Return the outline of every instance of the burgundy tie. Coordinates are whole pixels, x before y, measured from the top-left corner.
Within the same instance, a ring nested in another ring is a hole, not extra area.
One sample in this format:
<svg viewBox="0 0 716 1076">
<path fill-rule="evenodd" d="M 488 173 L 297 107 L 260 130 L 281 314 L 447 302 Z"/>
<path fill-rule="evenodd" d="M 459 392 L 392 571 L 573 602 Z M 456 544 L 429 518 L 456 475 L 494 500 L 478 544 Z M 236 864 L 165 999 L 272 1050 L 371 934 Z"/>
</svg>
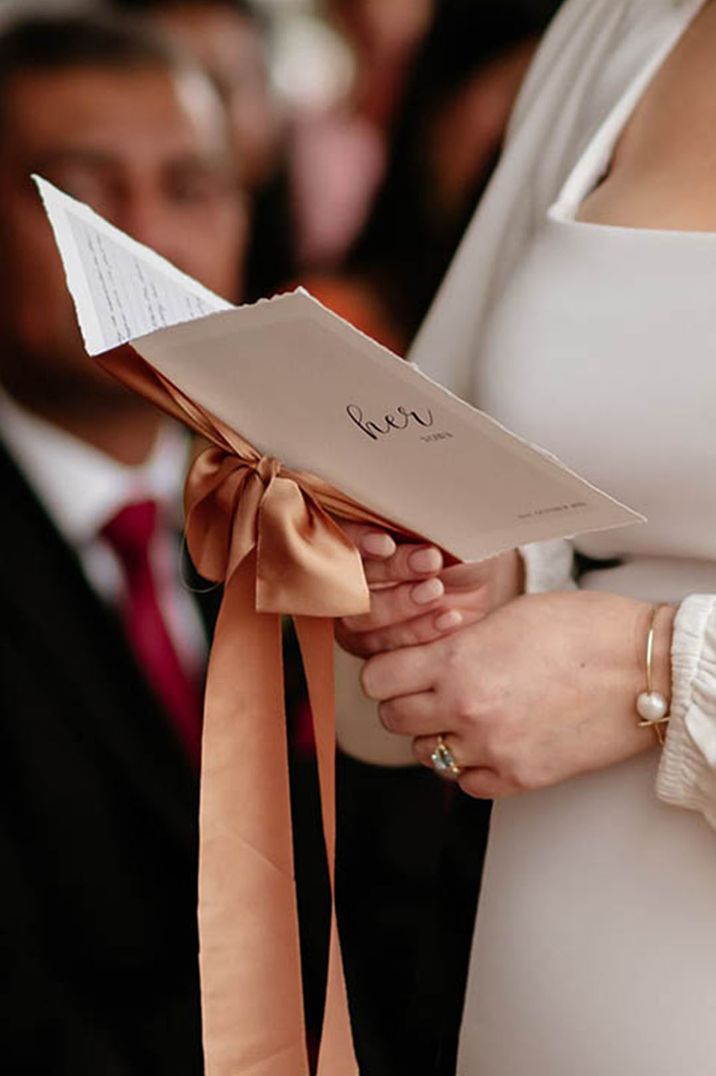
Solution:
<svg viewBox="0 0 716 1076">
<path fill-rule="evenodd" d="M 177 731 L 193 762 L 198 765 L 201 739 L 201 706 L 197 689 L 182 664 L 173 643 L 160 608 L 150 556 L 151 543 L 157 527 L 158 513 L 156 502 L 149 500 L 131 504 L 120 510 L 102 529 L 101 534 L 110 543 L 124 570 L 126 590 L 121 609 L 127 635 L 136 657 L 155 693 L 174 722 Z"/>
</svg>

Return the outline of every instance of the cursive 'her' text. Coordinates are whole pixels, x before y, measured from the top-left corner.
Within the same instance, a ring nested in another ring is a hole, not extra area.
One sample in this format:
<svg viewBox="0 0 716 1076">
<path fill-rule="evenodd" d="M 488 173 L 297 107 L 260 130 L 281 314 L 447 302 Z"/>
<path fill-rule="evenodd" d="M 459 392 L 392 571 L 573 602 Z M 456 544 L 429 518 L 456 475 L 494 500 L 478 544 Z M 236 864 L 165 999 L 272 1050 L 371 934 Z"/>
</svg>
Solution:
<svg viewBox="0 0 716 1076">
<path fill-rule="evenodd" d="M 432 426 L 434 421 L 432 412 L 427 408 L 421 415 L 419 411 L 402 406 L 398 406 L 394 412 L 387 413 L 380 422 L 365 419 L 364 412 L 358 405 L 350 404 L 346 409 L 348 415 L 353 422 L 365 434 L 374 441 L 395 431 L 404 430 L 412 424 L 425 428 Z"/>
</svg>

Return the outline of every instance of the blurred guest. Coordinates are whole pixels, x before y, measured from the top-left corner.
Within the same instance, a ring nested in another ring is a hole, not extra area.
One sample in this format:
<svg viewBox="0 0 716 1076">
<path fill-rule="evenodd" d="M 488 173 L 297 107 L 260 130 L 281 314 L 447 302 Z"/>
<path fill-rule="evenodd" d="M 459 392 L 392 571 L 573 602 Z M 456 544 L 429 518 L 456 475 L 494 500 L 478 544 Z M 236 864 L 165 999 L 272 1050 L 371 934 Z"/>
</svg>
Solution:
<svg viewBox="0 0 716 1076">
<path fill-rule="evenodd" d="M 389 127 L 401 99 L 405 81 L 411 65 L 415 51 L 419 47 L 437 5 L 435 0 L 326 0 L 325 9 L 353 44 L 357 59 L 357 72 L 353 93 L 357 111 L 371 120 L 380 128 L 385 129 Z"/>
<path fill-rule="evenodd" d="M 189 446 L 182 433 L 147 405 L 122 389 L 86 357 L 49 227 L 29 174 L 39 172 L 227 298 L 237 297 L 245 223 L 218 98 L 203 73 L 145 30 L 98 16 L 27 17 L 5 27 L 0 37 L 0 338 L 0 479 L 6 512 L 0 537 L 2 779 L 0 783 L 0 908 L 4 976 L 0 1065 L 3 1072 L 59 1076 L 197 1076 L 202 1071 L 196 925 L 197 786 L 201 682 L 212 596 L 198 603 L 180 583 L 180 497 Z"/>
<path fill-rule="evenodd" d="M 435 0 L 325 0 L 324 11 L 351 44 L 355 58 L 355 72 L 350 91 L 327 109 L 306 111 L 296 120 L 292 156 L 293 181 L 300 231 L 300 266 L 306 270 L 330 269 L 339 264 L 362 227 L 385 169 L 387 133 L 400 103 L 410 63 L 428 25 Z"/>
<path fill-rule="evenodd" d="M 443 0 L 410 74 L 403 102 L 393 127 L 387 169 L 367 223 L 347 256 L 344 273 L 337 279 L 307 282 L 330 306 L 350 318 L 357 309 L 362 327 L 402 354 L 407 349 L 431 301 L 497 159 L 511 107 L 542 29 L 559 5 L 557 0 L 506 0 L 499 4 L 466 0 Z"/>
<path fill-rule="evenodd" d="M 296 270 L 295 235 L 296 231 L 288 167 L 288 120 L 270 82 L 267 52 L 267 25 L 250 0 L 113 0 L 113 6 L 120 11 L 146 16 L 179 41 L 200 62 L 211 77 L 226 108 L 242 193 L 249 199 L 251 223 L 246 255 L 244 298 L 249 301 L 273 294 L 294 277 Z"/>
</svg>

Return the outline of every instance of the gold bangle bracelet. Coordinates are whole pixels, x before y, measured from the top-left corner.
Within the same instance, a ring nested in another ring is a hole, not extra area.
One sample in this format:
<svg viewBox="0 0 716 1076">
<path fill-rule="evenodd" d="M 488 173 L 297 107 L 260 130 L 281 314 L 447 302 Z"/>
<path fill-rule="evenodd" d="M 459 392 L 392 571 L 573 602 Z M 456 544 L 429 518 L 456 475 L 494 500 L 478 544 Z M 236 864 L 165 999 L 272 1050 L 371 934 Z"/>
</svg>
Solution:
<svg viewBox="0 0 716 1076">
<path fill-rule="evenodd" d="M 656 623 L 659 611 L 666 606 L 660 604 L 653 607 L 651 613 L 646 642 L 645 666 L 646 680 L 646 689 L 639 694 L 636 700 L 636 709 L 640 719 L 639 727 L 652 727 L 660 745 L 663 745 L 665 740 L 664 727 L 669 721 L 668 713 L 669 707 L 668 701 L 663 694 L 655 690 L 653 686 L 653 658 Z"/>
</svg>

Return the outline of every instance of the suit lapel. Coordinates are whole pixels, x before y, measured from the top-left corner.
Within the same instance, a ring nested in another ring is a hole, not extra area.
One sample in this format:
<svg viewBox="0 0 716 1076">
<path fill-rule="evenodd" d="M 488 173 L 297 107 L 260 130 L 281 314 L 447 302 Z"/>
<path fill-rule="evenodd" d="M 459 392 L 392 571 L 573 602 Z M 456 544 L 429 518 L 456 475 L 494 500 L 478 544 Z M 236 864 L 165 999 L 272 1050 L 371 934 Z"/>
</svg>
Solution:
<svg viewBox="0 0 716 1076">
<path fill-rule="evenodd" d="M 179 840 L 195 840 L 197 781 L 169 722 L 141 675 L 117 619 L 92 590 L 73 551 L 64 542 L 9 456 L 0 445 L 0 483 L 6 508 L 4 525 L 0 530 L 0 595 L 5 612 L 31 642 L 38 674 L 58 696 L 74 700 L 75 705 L 58 706 L 59 718 L 75 724 L 83 738 L 91 738 L 100 765 L 113 768 L 175 832 Z"/>
</svg>

